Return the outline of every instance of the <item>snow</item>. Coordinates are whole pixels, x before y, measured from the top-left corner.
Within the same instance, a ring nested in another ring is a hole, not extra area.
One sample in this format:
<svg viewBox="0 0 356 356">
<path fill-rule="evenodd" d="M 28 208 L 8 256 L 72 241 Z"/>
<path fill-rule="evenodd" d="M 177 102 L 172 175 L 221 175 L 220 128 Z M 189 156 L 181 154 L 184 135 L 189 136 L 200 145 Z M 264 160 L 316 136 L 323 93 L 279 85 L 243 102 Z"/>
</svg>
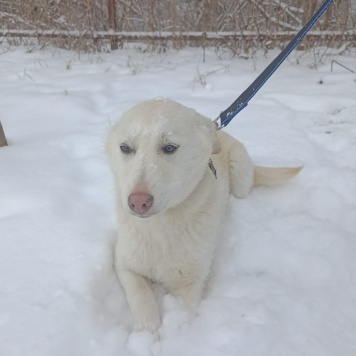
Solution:
<svg viewBox="0 0 356 356">
<path fill-rule="evenodd" d="M 174 297 L 159 291 L 163 323 L 158 337 L 147 332 L 135 332 L 123 292 L 113 272 L 112 249 L 115 239 L 114 187 L 104 154 L 104 140 L 111 123 L 118 120 L 122 112 L 140 101 L 154 97 L 169 97 L 193 108 L 213 119 L 233 101 L 256 77 L 278 52 L 247 60 L 217 56 L 213 50 L 206 50 L 204 63 L 202 50 L 167 51 L 163 54 L 144 54 L 132 49 L 108 53 L 87 55 L 53 49 L 28 53 L 24 47 L 0 55 L 0 117 L 10 145 L 0 150 L 0 356 L 149 355 L 259 356 L 292 355 L 355 356 L 356 349 L 356 75 L 337 65 L 330 73 L 331 57 L 324 57 L 324 63 L 313 69 L 314 57 L 297 51 L 279 69 L 243 111 L 224 129 L 243 142 L 257 164 L 302 164 L 306 166 L 298 177 L 286 185 L 272 188 L 257 187 L 245 201 L 232 199 L 205 293 L 196 316 L 189 318 Z M 355 71 L 355 57 L 338 55 L 337 61 Z"/>
</svg>

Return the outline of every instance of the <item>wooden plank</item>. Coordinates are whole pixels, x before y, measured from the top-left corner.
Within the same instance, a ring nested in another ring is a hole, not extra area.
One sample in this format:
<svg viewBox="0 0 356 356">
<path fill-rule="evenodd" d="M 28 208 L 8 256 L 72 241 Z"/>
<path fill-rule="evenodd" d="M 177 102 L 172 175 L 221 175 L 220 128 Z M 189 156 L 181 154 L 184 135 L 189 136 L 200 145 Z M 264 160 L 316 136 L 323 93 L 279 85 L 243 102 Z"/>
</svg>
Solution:
<svg viewBox="0 0 356 356">
<path fill-rule="evenodd" d="M 0 28 L 0 36 L 6 37 L 43 38 L 83 38 L 97 40 L 103 39 L 106 40 L 114 40 L 118 42 L 152 42 L 181 41 L 184 43 L 203 43 L 204 40 L 207 45 L 214 44 L 223 44 L 229 41 L 235 41 L 239 40 L 249 42 L 256 42 L 274 41 L 281 42 L 290 41 L 296 33 L 289 32 L 280 32 L 265 34 L 248 32 L 244 33 L 220 32 L 222 33 L 200 32 L 137 32 L 91 31 L 79 32 L 81 31 L 61 31 L 55 30 L 51 31 L 47 30 L 41 32 L 37 31 L 5 30 Z M 352 31 L 344 32 L 337 31 L 333 32 L 319 32 L 315 31 L 308 34 L 305 39 L 307 41 L 321 41 L 325 43 L 345 41 L 356 42 L 356 33 Z"/>
<path fill-rule="evenodd" d="M 107 0 L 108 14 L 108 22 L 109 28 L 111 32 L 116 32 L 117 30 L 116 10 L 116 0 Z M 118 43 L 118 38 L 114 36 L 110 38 L 111 46 L 111 50 L 116 50 L 119 48 Z"/>
</svg>

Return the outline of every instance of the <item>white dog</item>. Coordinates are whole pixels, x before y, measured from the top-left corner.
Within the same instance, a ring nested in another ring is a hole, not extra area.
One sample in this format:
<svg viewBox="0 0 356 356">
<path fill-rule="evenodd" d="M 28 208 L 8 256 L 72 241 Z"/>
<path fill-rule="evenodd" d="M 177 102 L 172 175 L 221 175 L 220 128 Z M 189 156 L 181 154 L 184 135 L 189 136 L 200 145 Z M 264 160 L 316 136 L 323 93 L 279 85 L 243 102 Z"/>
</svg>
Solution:
<svg viewBox="0 0 356 356">
<path fill-rule="evenodd" d="M 226 133 L 221 131 L 216 131 L 215 123 L 193 110 L 171 100 L 152 100 L 141 103 L 125 113 L 120 121 L 112 128 L 107 141 L 107 153 L 114 177 L 117 193 L 117 212 L 119 231 L 115 254 L 115 269 L 124 289 L 137 329 L 156 330 L 161 324 L 158 305 L 151 287 L 152 281 L 161 283 L 170 293 L 181 298 L 187 308 L 192 309 L 200 302 L 205 281 L 208 275 L 216 242 L 227 204 L 229 192 L 238 198 L 245 198 L 254 185 L 272 185 L 284 182 L 296 175 L 302 168 L 267 168 L 254 166 L 244 146 Z"/>
</svg>

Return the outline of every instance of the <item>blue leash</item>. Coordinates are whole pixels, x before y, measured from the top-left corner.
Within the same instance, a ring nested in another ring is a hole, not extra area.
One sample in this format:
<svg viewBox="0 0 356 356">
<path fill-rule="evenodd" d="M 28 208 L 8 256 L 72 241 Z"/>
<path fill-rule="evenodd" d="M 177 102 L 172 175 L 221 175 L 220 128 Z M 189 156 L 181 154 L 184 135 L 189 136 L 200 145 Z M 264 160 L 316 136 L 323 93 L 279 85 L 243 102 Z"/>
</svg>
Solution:
<svg viewBox="0 0 356 356">
<path fill-rule="evenodd" d="M 228 125 L 233 118 L 243 109 L 246 107 L 248 103 L 269 78 L 278 68 L 293 50 L 300 42 L 319 18 L 331 4 L 334 0 L 326 0 L 319 9 L 303 28 L 299 31 L 286 47 L 266 68 L 244 92 L 224 111 L 215 120 L 218 130 Z"/>
</svg>

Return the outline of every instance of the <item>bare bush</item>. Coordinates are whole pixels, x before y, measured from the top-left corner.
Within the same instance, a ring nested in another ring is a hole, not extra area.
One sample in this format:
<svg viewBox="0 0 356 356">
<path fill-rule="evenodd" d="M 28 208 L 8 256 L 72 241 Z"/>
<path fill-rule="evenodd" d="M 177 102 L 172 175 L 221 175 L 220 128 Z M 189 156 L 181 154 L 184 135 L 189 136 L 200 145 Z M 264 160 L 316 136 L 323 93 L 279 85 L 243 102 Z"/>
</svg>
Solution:
<svg viewBox="0 0 356 356">
<path fill-rule="evenodd" d="M 141 41 L 155 48 L 170 45 L 178 48 L 189 45 L 196 46 L 213 46 L 227 48 L 233 53 L 238 54 L 261 48 L 265 50 L 281 45 L 303 26 L 320 5 L 321 0 L 223 0 L 148 0 L 144 1 L 136 0 L 0 0 L 1 41 L 19 42 L 26 38 L 36 38 L 38 43 L 43 46 L 49 44 L 70 49 L 85 50 L 100 50 L 110 40 L 112 49 L 117 48 L 130 41 Z M 354 41 L 356 34 L 356 0 L 336 0 L 332 6 L 313 28 L 312 36 L 303 44 L 306 49 L 319 45 L 339 46 L 346 41 Z"/>
</svg>

